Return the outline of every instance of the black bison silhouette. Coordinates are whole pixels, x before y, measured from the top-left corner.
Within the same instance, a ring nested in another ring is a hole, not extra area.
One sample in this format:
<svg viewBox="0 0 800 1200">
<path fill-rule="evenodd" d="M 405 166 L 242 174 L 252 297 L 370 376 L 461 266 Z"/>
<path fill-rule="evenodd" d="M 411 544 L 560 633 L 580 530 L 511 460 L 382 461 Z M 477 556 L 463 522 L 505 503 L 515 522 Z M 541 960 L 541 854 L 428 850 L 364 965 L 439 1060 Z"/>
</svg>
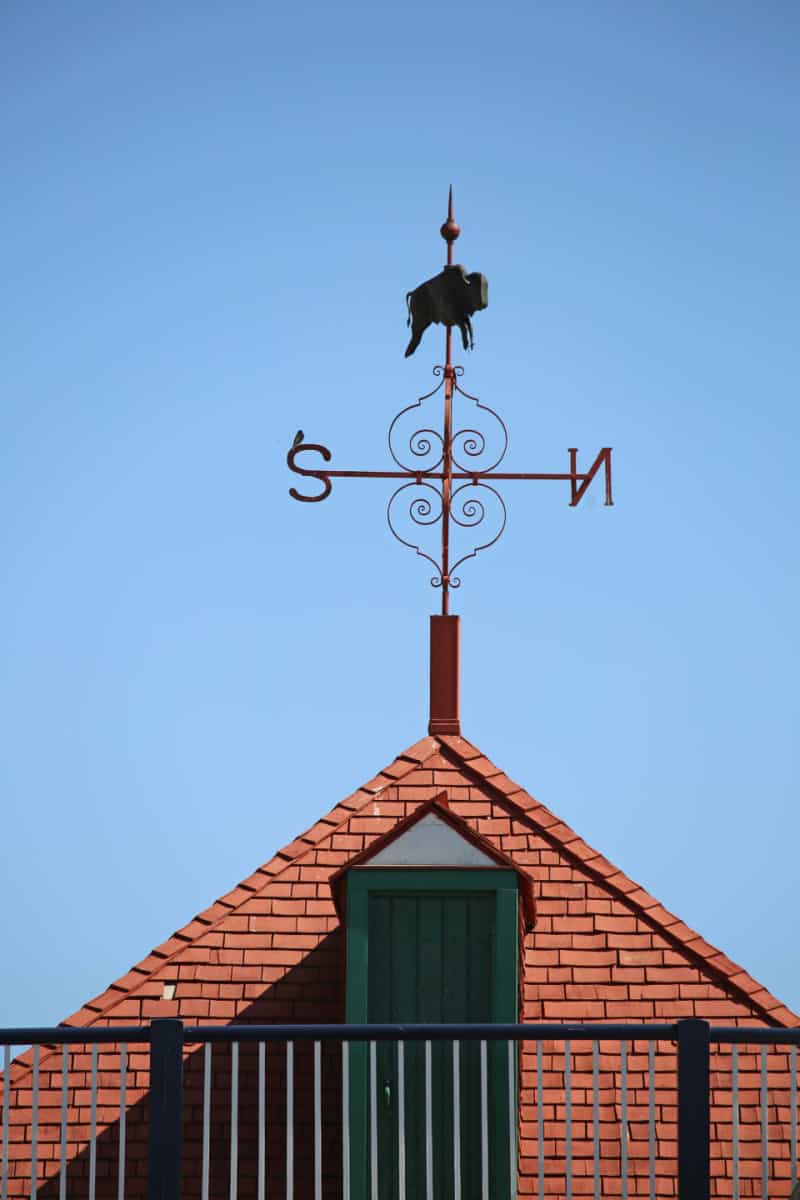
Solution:
<svg viewBox="0 0 800 1200">
<path fill-rule="evenodd" d="M 474 343 L 470 318 L 472 314 L 488 306 L 488 282 L 485 276 L 476 272 L 467 274 L 463 265 L 445 266 L 440 274 L 422 284 L 407 294 L 408 323 L 412 330 L 411 338 L 405 352 L 406 357 L 413 354 L 429 324 L 440 323 L 449 326 L 457 325 L 461 332 L 464 349 L 471 349 Z"/>
</svg>

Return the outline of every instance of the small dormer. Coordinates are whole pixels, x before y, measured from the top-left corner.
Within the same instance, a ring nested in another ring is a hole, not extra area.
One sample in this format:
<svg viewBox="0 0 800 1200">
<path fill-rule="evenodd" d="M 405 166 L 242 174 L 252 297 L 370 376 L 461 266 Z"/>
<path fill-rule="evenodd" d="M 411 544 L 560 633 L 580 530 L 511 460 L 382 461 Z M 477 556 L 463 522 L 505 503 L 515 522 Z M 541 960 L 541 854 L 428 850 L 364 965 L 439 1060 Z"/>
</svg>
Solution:
<svg viewBox="0 0 800 1200">
<path fill-rule="evenodd" d="M 531 880 L 511 860 L 450 810 L 444 793 L 424 806 L 354 858 L 332 880 L 334 899 L 347 936 L 346 1021 L 353 1024 L 412 1023 L 516 1023 L 518 1019 L 518 972 L 521 932 L 533 925 L 534 912 Z M 366 1167 L 372 1120 L 376 1121 L 377 1152 L 382 1162 L 392 1162 L 400 1104 L 405 1128 L 409 1194 L 425 1195 L 425 1088 L 435 1115 L 433 1145 L 445 1145 L 454 1118 L 460 1123 L 461 1171 L 466 1196 L 479 1187 L 482 1080 L 485 1076 L 484 1113 L 490 1114 L 487 1132 L 492 1166 L 492 1196 L 509 1197 L 508 1130 L 515 1128 L 516 1112 L 509 1112 L 509 1096 L 517 1092 L 508 1086 L 511 1062 L 505 1045 L 464 1041 L 456 1052 L 450 1044 L 407 1042 L 399 1059 L 396 1045 L 380 1042 L 371 1049 L 356 1043 L 351 1047 L 351 1154 L 354 1198 L 368 1197 Z M 444 1195 L 452 1164 L 437 1161 L 434 1171 L 434 1195 Z M 453 1054 L 460 1054 L 458 1113 L 453 1114 Z"/>
</svg>

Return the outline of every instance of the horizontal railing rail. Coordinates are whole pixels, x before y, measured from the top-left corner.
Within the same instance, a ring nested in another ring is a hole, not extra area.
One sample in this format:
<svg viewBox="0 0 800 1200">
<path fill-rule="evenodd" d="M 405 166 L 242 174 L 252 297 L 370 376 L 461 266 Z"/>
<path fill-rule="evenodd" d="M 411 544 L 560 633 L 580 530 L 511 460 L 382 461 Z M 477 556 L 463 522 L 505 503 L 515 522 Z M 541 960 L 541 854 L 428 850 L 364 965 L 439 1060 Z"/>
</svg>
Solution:
<svg viewBox="0 0 800 1200">
<path fill-rule="evenodd" d="M 712 1026 L 696 1017 L 660 1024 L 558 1024 L 190 1025 L 165 1017 L 147 1025 L 79 1028 L 67 1026 L 0 1029 L 3 1053 L 1 1200 L 23 1195 L 68 1199 L 79 1193 L 67 1190 L 68 1112 L 79 1100 L 88 1119 L 84 1133 L 88 1200 L 98 1199 L 98 1130 L 110 1126 L 115 1111 L 116 1198 L 146 1195 L 148 1200 L 180 1200 L 181 1195 L 217 1196 L 209 1180 L 220 1140 L 220 1097 L 213 1088 L 226 1087 L 223 1114 L 228 1197 L 240 1195 L 240 1126 L 255 1137 L 253 1179 L 242 1182 L 242 1195 L 276 1196 L 267 1176 L 268 1130 L 274 1156 L 276 1129 L 269 1130 L 267 1089 L 280 1087 L 281 1195 L 286 1200 L 323 1200 L 323 1115 L 341 1126 L 336 1159 L 342 1166 L 334 1194 L 348 1200 L 407 1200 L 409 1142 L 415 1135 L 406 1125 L 412 1059 L 424 1119 L 414 1127 L 420 1136 L 424 1200 L 462 1200 L 464 1140 L 460 1105 L 472 1070 L 477 1123 L 474 1127 L 481 1200 L 496 1196 L 489 1166 L 507 1181 L 509 1199 L 514 1199 L 522 1148 L 533 1164 L 534 1191 L 541 1200 L 554 1189 L 544 1158 L 548 1147 L 563 1166 L 563 1196 L 585 1194 L 588 1176 L 596 1200 L 602 1195 L 604 1172 L 618 1172 L 617 1196 L 670 1194 L 663 1177 L 672 1152 L 679 1200 L 709 1200 L 712 1160 L 729 1164 L 730 1195 L 788 1196 L 798 1182 L 797 1059 L 800 1029 Z M 452 1110 L 446 1195 L 440 1195 L 441 1161 L 434 1175 L 434 1102 L 445 1090 Z M 134 1094 L 146 1121 L 146 1193 L 139 1161 L 129 1181 L 126 1135 Z M 60 1122 L 56 1151 L 50 1152 L 50 1191 L 38 1186 L 43 1161 L 38 1128 L 44 1119 Z M 197 1181 L 182 1181 L 182 1152 L 192 1120 L 197 1126 Z M 24 1187 L 8 1168 L 20 1162 L 21 1144 L 29 1148 L 30 1173 Z M 781 1172 L 770 1159 L 770 1129 L 780 1132 Z M 13 1127 L 12 1091 L 29 1116 L 20 1128 Z M 390 1191 L 382 1177 L 389 1138 L 394 1158 Z M 309 1183 L 295 1191 L 295 1175 L 305 1155 Z M 31 1047 L 27 1059 L 11 1061 L 11 1047 Z M 342 1049 L 326 1058 L 324 1079 L 322 1050 L 335 1042 Z M 770 1085 L 770 1053 L 782 1055 Z M 361 1134 L 355 1134 L 350 1112 L 359 1113 Z M 295 1123 L 301 1099 L 309 1114 Z M 522 1044 L 536 1045 L 523 1063 Z M 186 1100 L 190 1062 L 194 1090 Z M 81 1046 L 89 1050 L 72 1069 Z M 392 1082 L 380 1082 L 391 1066 Z"/>
</svg>

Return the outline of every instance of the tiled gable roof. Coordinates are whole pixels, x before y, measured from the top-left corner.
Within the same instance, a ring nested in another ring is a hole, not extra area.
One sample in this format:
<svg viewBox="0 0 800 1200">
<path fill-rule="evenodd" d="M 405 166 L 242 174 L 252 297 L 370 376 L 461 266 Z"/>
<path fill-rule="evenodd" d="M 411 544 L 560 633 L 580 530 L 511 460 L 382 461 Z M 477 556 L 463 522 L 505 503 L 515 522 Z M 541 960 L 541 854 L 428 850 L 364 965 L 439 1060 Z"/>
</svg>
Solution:
<svg viewBox="0 0 800 1200">
<path fill-rule="evenodd" d="M 101 1019 L 116 1019 L 114 1011 L 125 996 L 136 990 L 156 971 L 162 977 L 167 967 L 190 944 L 207 936 L 222 924 L 228 924 L 242 906 L 271 887 L 305 857 L 411 775 L 433 768 L 427 795 L 419 795 L 419 802 L 432 799 L 435 793 L 453 782 L 452 773 L 462 773 L 489 791 L 506 810 L 531 825 L 546 842 L 624 902 L 625 906 L 700 965 L 773 1025 L 797 1025 L 799 1018 L 732 960 L 703 939 L 585 841 L 495 765 L 464 737 L 442 735 L 423 738 L 278 852 L 271 859 L 149 953 L 147 957 L 63 1022 L 72 1025 L 92 1024 Z M 370 816 L 368 833 L 377 839 L 406 814 L 393 799 L 377 820 L 374 813 Z M 339 847 L 339 858 L 349 857 L 347 845 Z M 353 843 L 348 849 L 353 853 L 360 848 Z"/>
</svg>

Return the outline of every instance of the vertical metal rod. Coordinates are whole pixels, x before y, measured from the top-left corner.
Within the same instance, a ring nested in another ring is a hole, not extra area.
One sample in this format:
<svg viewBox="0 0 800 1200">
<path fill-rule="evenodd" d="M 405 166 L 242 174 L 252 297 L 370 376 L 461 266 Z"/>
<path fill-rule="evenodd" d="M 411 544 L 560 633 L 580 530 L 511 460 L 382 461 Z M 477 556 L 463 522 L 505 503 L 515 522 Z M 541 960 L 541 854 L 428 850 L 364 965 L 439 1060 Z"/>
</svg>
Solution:
<svg viewBox="0 0 800 1200">
<path fill-rule="evenodd" d="M 570 459 L 570 481 L 571 503 L 573 506 L 575 504 L 578 487 L 577 482 L 577 448 L 569 448 L 568 452 Z"/>
<path fill-rule="evenodd" d="M 732 1150 L 733 1160 L 732 1167 L 733 1189 L 733 1200 L 740 1200 L 739 1173 L 739 1088 L 738 1065 L 738 1044 L 733 1044 L 732 1049 Z"/>
<path fill-rule="evenodd" d="M 628 1194 L 628 1135 L 627 1131 L 628 1121 L 627 1061 L 627 1042 L 623 1040 L 620 1044 L 621 1068 L 621 1120 L 620 1143 L 622 1186 L 622 1200 L 627 1200 Z"/>
<path fill-rule="evenodd" d="M 265 1200 L 266 1176 L 266 1153 L 265 1136 L 266 1114 L 266 1043 L 262 1041 L 258 1043 L 258 1126 L 257 1149 L 257 1200 Z"/>
<path fill-rule="evenodd" d="M 793 1045 L 790 1051 L 790 1103 L 791 1109 L 790 1120 L 791 1162 L 791 1181 L 793 1191 L 797 1183 L 797 1047 Z"/>
<path fill-rule="evenodd" d="M 651 1040 L 648 1047 L 648 1067 L 649 1089 L 648 1101 L 649 1143 L 649 1164 L 650 1200 L 655 1200 L 656 1188 L 656 1147 L 655 1096 L 655 1043 Z"/>
<path fill-rule="evenodd" d="M 442 555 L 441 570 L 442 592 L 442 615 L 449 615 L 449 530 L 452 477 L 452 411 L 453 373 L 451 356 L 452 326 L 446 326 L 444 402 L 443 452 L 442 471 Z M 445 239 L 447 243 L 447 267 L 453 266 L 453 233 L 458 236 L 457 232 L 451 229 Z M 454 226 L 452 185 L 449 190 L 447 225 Z"/>
<path fill-rule="evenodd" d="M 571 1200 L 572 1196 L 572 1110 L 571 1095 L 571 1042 L 567 1038 L 565 1042 L 564 1057 L 565 1101 L 565 1133 L 566 1155 L 566 1200 Z"/>
<path fill-rule="evenodd" d="M 66 1200 L 67 1172 L 68 1105 L 69 1055 L 68 1044 L 63 1044 L 62 1049 L 62 1072 L 60 1142 L 59 1200 Z"/>
<path fill-rule="evenodd" d="M 31 1200 L 35 1200 L 38 1172 L 38 1123 L 39 1089 L 40 1047 L 37 1043 L 33 1048 L 32 1112 L 31 1119 L 32 1124 L 31 1133 Z M 97 1052 L 94 1046 L 92 1052 Z"/>
<path fill-rule="evenodd" d="M 179 1200 L 181 1188 L 183 1032 L 182 1021 L 171 1018 L 160 1018 L 152 1021 L 150 1029 L 149 1139 L 148 1188 L 148 1200 Z"/>
<path fill-rule="evenodd" d="M 426 1200 L 433 1200 L 433 1145 L 432 1122 L 432 1078 L 431 1041 L 425 1040 L 425 1137 L 426 1159 Z"/>
<path fill-rule="evenodd" d="M 400 1039 L 397 1044 L 398 1088 L 398 1184 L 399 1200 L 406 1200 L 406 1149 L 405 1140 L 406 1136 L 405 1125 L 405 1079 L 404 1042 Z"/>
<path fill-rule="evenodd" d="M 539 1200 L 544 1200 L 545 1188 L 544 1163 L 544 1125 L 543 1102 L 543 1076 L 542 1043 L 540 1039 L 537 1043 L 537 1136 L 538 1158 L 538 1192 Z"/>
<path fill-rule="evenodd" d="M 127 1044 L 123 1042 L 120 1046 L 120 1089 L 118 1135 L 118 1167 L 117 1196 L 118 1200 L 124 1200 L 125 1192 L 127 1095 Z"/>
<path fill-rule="evenodd" d="M 678 1040 L 678 1194 L 682 1200 L 708 1200 L 710 1189 L 710 1073 L 709 1024 L 700 1018 L 686 1018 L 677 1022 Z"/>
<path fill-rule="evenodd" d="M 612 470 L 611 455 L 610 451 L 604 456 L 605 474 L 605 498 L 604 502 L 607 507 L 613 505 L 612 492 Z"/>
<path fill-rule="evenodd" d="M 377 1085 L 376 1044 L 373 1040 L 369 1042 L 369 1066 L 370 1090 L 369 1101 L 370 1123 L 370 1190 L 371 1200 L 379 1200 L 378 1193 L 378 1141 L 377 1118 Z"/>
<path fill-rule="evenodd" d="M 452 485 L 452 417 L 453 371 L 451 363 L 451 326 L 446 327 L 446 357 L 444 391 L 444 407 L 442 481 L 442 541 L 441 545 L 442 567 L 442 615 L 449 615 L 449 548 L 450 512 Z M 448 246 L 449 253 L 452 246 Z"/>
<path fill-rule="evenodd" d="M 349 1045 L 348 1041 L 342 1041 L 342 1110 L 343 1114 L 342 1131 L 342 1166 L 343 1200 L 350 1200 L 350 1114 L 349 1091 Z"/>
<path fill-rule="evenodd" d="M 461 1200 L 462 1179 L 461 1174 L 461 1108 L 460 1085 L 460 1043 L 455 1039 L 452 1046 L 453 1096 L 453 1161 L 454 1183 L 454 1200 Z"/>
<path fill-rule="evenodd" d="M 230 1122 L 231 1126 L 230 1143 L 229 1196 L 229 1200 L 237 1200 L 238 1186 L 238 1113 L 239 1089 L 239 1043 L 234 1040 L 231 1044 L 231 1077 Z"/>
<path fill-rule="evenodd" d="M 322 1119 L 321 1096 L 321 1042 L 315 1039 L 314 1046 L 314 1192 L 315 1200 L 322 1200 Z"/>
<path fill-rule="evenodd" d="M 3 1088 L 3 1117 L 1 1181 L 0 1190 L 3 1200 L 7 1200 L 8 1182 L 8 1157 L 10 1102 L 10 1090 L 11 1086 L 10 1075 L 11 1052 L 13 1048 L 7 1044 L 4 1048 Z"/>
<path fill-rule="evenodd" d="M 593 1179 L 594 1187 L 593 1192 L 595 1200 L 600 1200 L 600 1137 L 599 1114 L 599 1042 L 595 1041 L 592 1044 L 593 1111 Z"/>
<path fill-rule="evenodd" d="M 767 1051 L 766 1045 L 761 1046 L 761 1093 L 760 1097 L 761 1105 L 761 1188 L 762 1200 L 768 1200 L 768 1084 Z"/>
<path fill-rule="evenodd" d="M 489 1200 L 489 1156 L 488 1133 L 488 1081 L 487 1058 L 487 1044 L 486 1040 L 481 1040 L 480 1047 L 481 1112 L 481 1165 L 482 1187 L 482 1200 Z"/>
<path fill-rule="evenodd" d="M 287 1040 L 286 1047 L 286 1190 L 286 1200 L 293 1200 L 294 1192 L 294 1047 L 293 1042 Z"/>
<path fill-rule="evenodd" d="M 89 1191 L 89 1200 L 95 1200 L 96 1186 L 96 1140 L 97 1118 L 97 1077 L 98 1055 L 98 1043 L 93 1043 L 91 1053 L 91 1072 L 90 1127 Z"/>
<path fill-rule="evenodd" d="M 212 1073 L 212 1043 L 207 1042 L 204 1047 L 202 1142 L 201 1191 L 201 1200 L 209 1200 L 210 1154 L 211 1083 Z"/>
<path fill-rule="evenodd" d="M 517 1190 L 517 1136 L 516 1113 L 516 1097 L 515 1044 L 510 1038 L 507 1044 L 508 1088 L 509 1153 L 509 1185 L 511 1200 L 516 1200 Z"/>
</svg>

